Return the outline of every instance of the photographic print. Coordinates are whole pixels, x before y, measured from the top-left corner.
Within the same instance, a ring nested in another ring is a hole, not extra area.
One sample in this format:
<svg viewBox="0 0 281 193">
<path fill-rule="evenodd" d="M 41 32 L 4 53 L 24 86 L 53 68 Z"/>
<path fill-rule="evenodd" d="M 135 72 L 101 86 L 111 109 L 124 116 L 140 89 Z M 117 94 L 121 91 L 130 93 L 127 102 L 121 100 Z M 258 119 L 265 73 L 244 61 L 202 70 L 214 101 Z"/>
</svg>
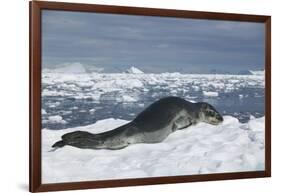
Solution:
<svg viewBox="0 0 281 193">
<path fill-rule="evenodd" d="M 138 185 L 261 177 L 270 176 L 270 48 L 270 16 L 261 16 L 185 11 L 94 5 L 42 2 L 32 2 L 31 11 L 31 134 L 30 144 L 31 156 L 30 183 L 31 191 L 41 191 Z"/>
<path fill-rule="evenodd" d="M 46 11 L 42 12 L 42 120 L 42 183 L 50 183 L 149 177 L 185 175 L 265 170 L 264 136 L 265 126 L 264 115 L 264 24 L 260 23 L 153 17 L 58 11 Z"/>
</svg>

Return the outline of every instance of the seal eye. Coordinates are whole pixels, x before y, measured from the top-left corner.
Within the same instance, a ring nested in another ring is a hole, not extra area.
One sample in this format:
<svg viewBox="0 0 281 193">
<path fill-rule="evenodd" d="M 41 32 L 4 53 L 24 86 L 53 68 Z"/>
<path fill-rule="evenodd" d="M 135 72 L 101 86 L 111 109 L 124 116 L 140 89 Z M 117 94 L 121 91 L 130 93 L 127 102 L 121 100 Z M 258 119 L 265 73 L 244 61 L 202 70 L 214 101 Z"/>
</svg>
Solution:
<svg viewBox="0 0 281 193">
<path fill-rule="evenodd" d="M 206 112 L 207 116 L 214 117 L 215 115 L 216 114 L 212 111 L 208 111 Z"/>
</svg>

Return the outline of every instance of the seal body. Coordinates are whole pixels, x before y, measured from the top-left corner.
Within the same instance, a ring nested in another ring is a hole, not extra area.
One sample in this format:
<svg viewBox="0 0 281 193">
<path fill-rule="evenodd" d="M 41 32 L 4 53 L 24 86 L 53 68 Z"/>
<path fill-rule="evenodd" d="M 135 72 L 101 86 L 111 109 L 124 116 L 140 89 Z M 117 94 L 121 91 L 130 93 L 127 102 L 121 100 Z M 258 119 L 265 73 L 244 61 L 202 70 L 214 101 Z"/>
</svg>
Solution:
<svg viewBox="0 0 281 193">
<path fill-rule="evenodd" d="M 155 102 L 149 106 L 143 111 L 131 122 L 110 131 L 97 134 L 93 134 L 85 131 L 77 131 L 66 134 L 62 136 L 62 140 L 55 143 L 52 147 L 57 148 L 65 146 L 63 145 L 68 145 L 80 148 L 95 149 L 121 149 L 131 144 L 142 143 L 157 143 L 162 141 L 170 134 L 178 130 L 186 128 L 199 122 L 205 122 L 216 125 L 223 121 L 222 116 L 210 104 L 202 102 L 198 103 L 192 103 L 178 97 L 165 97 Z"/>
</svg>

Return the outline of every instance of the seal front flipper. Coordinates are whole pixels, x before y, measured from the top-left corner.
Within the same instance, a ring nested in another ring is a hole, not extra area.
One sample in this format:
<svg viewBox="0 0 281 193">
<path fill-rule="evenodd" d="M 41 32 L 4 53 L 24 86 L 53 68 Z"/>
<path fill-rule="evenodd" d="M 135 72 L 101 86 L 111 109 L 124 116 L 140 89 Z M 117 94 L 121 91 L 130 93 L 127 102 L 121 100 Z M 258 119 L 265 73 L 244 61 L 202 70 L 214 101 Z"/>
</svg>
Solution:
<svg viewBox="0 0 281 193">
<path fill-rule="evenodd" d="M 174 131 L 184 129 L 192 125 L 192 121 L 191 118 L 187 117 L 181 116 L 176 120 L 175 120 L 174 124 L 173 122 L 172 131 Z"/>
</svg>

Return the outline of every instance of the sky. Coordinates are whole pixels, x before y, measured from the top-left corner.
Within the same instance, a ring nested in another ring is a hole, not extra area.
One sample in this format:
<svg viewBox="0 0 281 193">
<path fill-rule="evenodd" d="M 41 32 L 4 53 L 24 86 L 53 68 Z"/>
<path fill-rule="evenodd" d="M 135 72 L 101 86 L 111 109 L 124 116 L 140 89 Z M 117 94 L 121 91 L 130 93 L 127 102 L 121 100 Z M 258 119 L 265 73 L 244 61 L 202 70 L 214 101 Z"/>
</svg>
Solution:
<svg viewBox="0 0 281 193">
<path fill-rule="evenodd" d="M 222 21 L 216 20 L 188 19 L 165 17 L 140 16 L 94 13 L 63 11 L 43 10 L 42 15 L 42 63 L 43 69 L 47 68 L 52 69 L 79 63 L 83 65 L 88 71 L 119 72 L 124 71 L 132 66 L 136 67 L 147 73 L 177 72 L 186 73 L 207 73 L 211 72 L 222 73 L 236 73 L 248 70 L 260 70 L 264 69 L 264 23 Z"/>
</svg>

